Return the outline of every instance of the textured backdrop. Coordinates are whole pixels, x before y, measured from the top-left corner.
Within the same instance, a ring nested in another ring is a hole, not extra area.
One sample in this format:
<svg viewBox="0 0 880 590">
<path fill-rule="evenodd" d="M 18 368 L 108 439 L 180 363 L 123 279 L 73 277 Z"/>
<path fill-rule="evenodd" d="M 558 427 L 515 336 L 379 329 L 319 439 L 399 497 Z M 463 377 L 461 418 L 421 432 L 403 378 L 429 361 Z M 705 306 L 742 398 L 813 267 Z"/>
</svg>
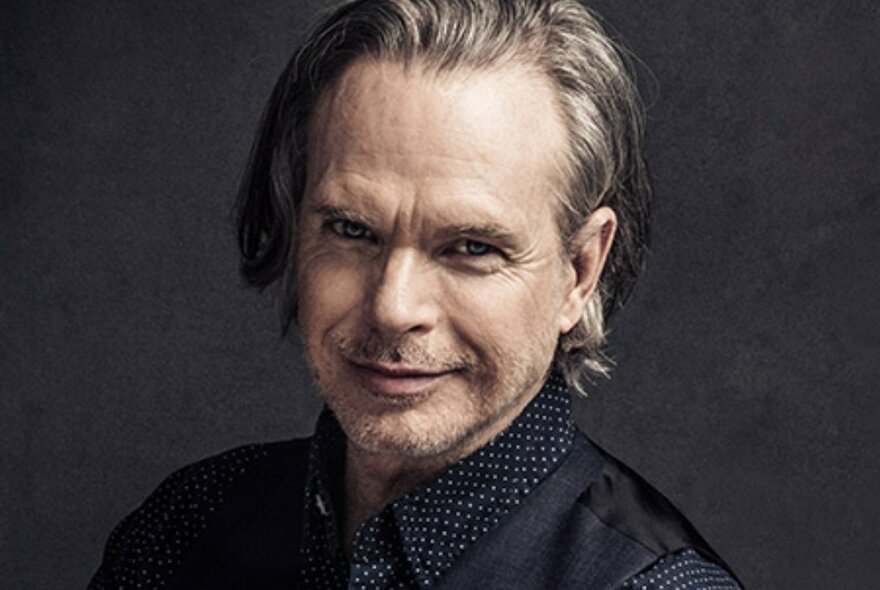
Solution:
<svg viewBox="0 0 880 590">
<path fill-rule="evenodd" d="M 319 405 L 309 386 L 296 342 L 279 339 L 271 300 L 241 287 L 229 209 L 264 99 L 319 2 L 269 0 L 86 3 L 43 0 L 2 3 L 3 164 L 0 209 L 0 491 L 0 577 L 5 588 L 82 588 L 97 564 L 110 529 L 174 468 L 244 442 L 307 435 Z M 640 79 L 650 103 L 649 153 L 656 193 L 655 242 L 647 271 L 627 309 L 613 323 L 612 349 L 619 366 L 577 409 L 579 421 L 594 438 L 635 467 L 681 507 L 752 588 L 874 588 L 878 577 L 878 446 L 880 211 L 880 16 L 873 0 L 803 1 L 600 0 L 593 4 L 644 63 Z"/>
</svg>

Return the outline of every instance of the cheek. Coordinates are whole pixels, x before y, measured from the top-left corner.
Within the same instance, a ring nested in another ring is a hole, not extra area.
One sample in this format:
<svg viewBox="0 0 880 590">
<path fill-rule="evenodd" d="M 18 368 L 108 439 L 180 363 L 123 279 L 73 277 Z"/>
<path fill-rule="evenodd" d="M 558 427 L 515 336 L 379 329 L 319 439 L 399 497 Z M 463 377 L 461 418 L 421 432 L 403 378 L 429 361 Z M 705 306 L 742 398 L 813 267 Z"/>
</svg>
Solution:
<svg viewBox="0 0 880 590">
<path fill-rule="evenodd" d="M 363 287 L 365 279 L 360 271 L 348 265 L 343 265 L 323 257 L 314 257 L 301 260 L 298 266 L 297 282 L 298 304 L 298 318 L 300 329 L 307 342 L 322 337 L 324 332 L 336 325 L 354 311 L 359 310 L 363 300 Z"/>
<path fill-rule="evenodd" d="M 555 329 L 558 312 L 557 299 L 559 295 L 551 278 L 534 276 L 527 279 L 520 277 L 495 277 L 484 280 L 465 281 L 444 290 L 449 294 L 447 308 L 450 314 L 450 320 L 456 327 L 458 332 L 473 344 L 480 342 L 493 348 L 507 348 L 517 346 L 542 334 L 551 326 Z"/>
</svg>

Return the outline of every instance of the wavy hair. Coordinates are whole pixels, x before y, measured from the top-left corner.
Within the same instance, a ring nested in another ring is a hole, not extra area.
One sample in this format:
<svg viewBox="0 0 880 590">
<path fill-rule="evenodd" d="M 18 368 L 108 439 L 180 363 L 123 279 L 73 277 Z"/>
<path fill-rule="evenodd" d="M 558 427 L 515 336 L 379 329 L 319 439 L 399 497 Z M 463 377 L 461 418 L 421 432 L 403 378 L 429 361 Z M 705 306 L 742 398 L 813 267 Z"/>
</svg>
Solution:
<svg viewBox="0 0 880 590">
<path fill-rule="evenodd" d="M 492 68 L 508 64 L 523 65 L 547 76 L 557 94 L 557 107 L 568 132 L 564 161 L 558 163 L 566 181 L 560 192 L 558 218 L 559 235 L 564 251 L 596 207 L 608 206 L 616 213 L 619 225 L 605 268 L 577 326 L 559 339 L 554 363 L 572 387 L 583 393 L 585 383 L 592 375 L 607 375 L 610 361 L 602 351 L 608 318 L 625 302 L 644 263 L 649 237 L 650 189 L 642 152 L 643 108 L 625 54 L 605 33 L 596 16 L 574 0 L 348 0 L 323 14 L 280 76 L 263 115 L 236 205 L 242 276 L 248 284 L 261 288 L 276 284 L 283 331 L 288 330 L 296 315 L 295 262 L 297 212 L 304 192 L 308 162 L 308 131 L 310 118 L 321 95 L 355 59 L 366 57 L 418 65 L 439 71 Z"/>
</svg>

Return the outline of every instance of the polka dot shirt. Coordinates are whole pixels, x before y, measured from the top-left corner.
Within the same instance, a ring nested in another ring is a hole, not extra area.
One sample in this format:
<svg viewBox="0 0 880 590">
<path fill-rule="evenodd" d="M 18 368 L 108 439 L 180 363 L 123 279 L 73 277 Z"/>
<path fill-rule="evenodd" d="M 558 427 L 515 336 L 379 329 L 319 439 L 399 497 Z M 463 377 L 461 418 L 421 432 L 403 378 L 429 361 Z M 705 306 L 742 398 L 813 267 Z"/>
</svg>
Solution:
<svg viewBox="0 0 880 590">
<path fill-rule="evenodd" d="M 623 590 L 738 590 L 740 587 L 732 577 L 722 568 L 704 559 L 693 550 L 688 549 L 662 558 L 652 567 L 646 571 L 633 577 L 623 585 Z"/>
<path fill-rule="evenodd" d="M 554 375 L 518 418 L 493 441 L 439 475 L 428 484 L 403 497 L 366 521 L 356 533 L 351 562 L 345 558 L 339 533 L 337 509 L 342 503 L 346 438 L 331 413 L 323 412 L 309 447 L 301 552 L 301 570 L 296 573 L 293 587 L 313 589 L 362 588 L 378 589 L 429 588 L 436 586 L 464 552 L 514 510 L 533 489 L 562 463 L 574 444 L 576 430 L 571 418 L 569 393 L 562 380 Z M 253 445 L 233 450 L 183 468 L 165 480 L 153 495 L 115 529 L 109 540 L 103 564 L 90 583 L 89 590 L 118 589 L 156 590 L 177 585 L 177 577 L 189 554 L 227 500 L 228 493 L 251 472 L 259 472 L 268 454 L 268 445 Z M 665 556 L 621 585 L 621 590 L 733 590 L 740 588 L 724 569 L 704 559 L 692 549 Z"/>
<path fill-rule="evenodd" d="M 514 422 L 490 443 L 450 468 L 428 484 L 403 497 L 366 521 L 355 534 L 351 563 L 344 558 L 338 531 L 339 517 L 333 507 L 339 506 L 344 460 L 344 436 L 332 415 L 327 411 L 320 417 L 313 442 L 306 495 L 307 513 L 305 532 L 303 581 L 308 588 L 374 588 L 378 589 L 429 588 L 453 565 L 458 557 L 517 506 L 527 494 L 558 466 L 571 449 L 576 431 L 571 418 L 569 394 L 562 380 L 554 376 Z"/>
<path fill-rule="evenodd" d="M 188 466 L 169 476 L 141 507 L 126 518 L 115 528 L 108 541 L 104 563 L 89 585 L 89 590 L 153 590 L 163 588 L 175 575 L 183 563 L 188 550 L 207 528 L 213 516 L 225 499 L 224 491 L 245 474 L 251 465 L 264 457 L 267 453 L 261 445 L 248 445 Z"/>
</svg>

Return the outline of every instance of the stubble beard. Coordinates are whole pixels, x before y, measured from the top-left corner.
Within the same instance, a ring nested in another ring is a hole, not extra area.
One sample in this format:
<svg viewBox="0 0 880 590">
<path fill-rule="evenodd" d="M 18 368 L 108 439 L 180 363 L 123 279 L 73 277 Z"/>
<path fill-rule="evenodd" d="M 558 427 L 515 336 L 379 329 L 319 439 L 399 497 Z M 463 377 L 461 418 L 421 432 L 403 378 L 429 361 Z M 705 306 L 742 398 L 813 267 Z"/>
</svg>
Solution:
<svg viewBox="0 0 880 590">
<path fill-rule="evenodd" d="M 436 457 L 464 448 L 503 418 L 514 419 L 506 415 L 540 387 L 546 377 L 547 367 L 535 366 L 534 355 L 527 353 L 508 359 L 503 368 L 478 358 L 475 353 L 447 349 L 432 353 L 409 339 L 386 343 L 373 333 L 360 340 L 330 333 L 329 342 L 336 364 L 348 361 L 394 363 L 431 369 L 453 371 L 436 390 L 414 397 L 379 396 L 345 379 L 341 370 L 332 367 L 326 374 L 313 364 L 312 369 L 318 390 L 336 417 L 351 442 L 363 450 L 372 454 L 393 455 L 413 459 Z"/>
</svg>

